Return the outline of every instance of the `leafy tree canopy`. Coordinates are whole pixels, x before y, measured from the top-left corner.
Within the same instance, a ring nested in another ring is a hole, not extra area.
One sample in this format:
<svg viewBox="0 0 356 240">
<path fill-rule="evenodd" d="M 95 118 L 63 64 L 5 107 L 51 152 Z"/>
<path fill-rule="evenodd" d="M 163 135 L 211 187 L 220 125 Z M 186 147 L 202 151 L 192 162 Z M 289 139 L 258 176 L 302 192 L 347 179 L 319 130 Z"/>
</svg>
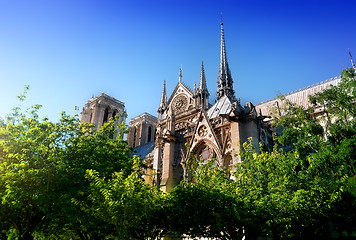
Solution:
<svg viewBox="0 0 356 240">
<path fill-rule="evenodd" d="M 74 201 L 86 201 L 90 192 L 90 181 L 85 177 L 88 169 L 96 172 L 104 179 L 112 179 L 118 171 L 125 178 L 133 172 L 133 160 L 130 156 L 132 149 L 121 139 L 110 139 L 116 129 L 113 120 L 96 132 L 92 125 L 80 123 L 78 115 L 69 116 L 62 112 L 59 122 L 53 123 L 46 118 L 40 119 L 38 113 L 41 105 L 36 105 L 26 110 L 22 110 L 20 106 L 13 109 L 12 113 L 0 122 L 0 225 L 3 236 L 9 232 L 20 239 L 32 239 L 35 232 L 61 232 L 65 229 L 83 238 L 87 236 L 96 237 L 98 223 L 90 220 L 91 216 L 76 205 Z M 25 98 L 26 92 L 18 97 L 22 102 Z"/>
</svg>

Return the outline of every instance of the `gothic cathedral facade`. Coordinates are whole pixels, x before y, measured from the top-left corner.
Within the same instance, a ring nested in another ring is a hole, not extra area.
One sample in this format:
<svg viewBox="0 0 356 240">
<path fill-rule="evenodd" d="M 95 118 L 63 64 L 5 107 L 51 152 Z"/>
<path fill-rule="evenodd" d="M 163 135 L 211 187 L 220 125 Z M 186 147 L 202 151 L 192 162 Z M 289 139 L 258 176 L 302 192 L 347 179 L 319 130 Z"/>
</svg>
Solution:
<svg viewBox="0 0 356 240">
<path fill-rule="evenodd" d="M 264 117 L 270 114 L 270 109 L 278 108 L 281 103 L 279 99 L 271 99 L 255 105 L 249 102 L 242 106 L 233 89 L 233 82 L 226 54 L 223 24 L 221 22 L 221 38 L 220 61 L 217 83 L 217 98 L 212 106 L 209 102 L 209 93 L 205 76 L 204 67 L 202 62 L 199 84 L 191 90 L 182 80 L 182 73 L 180 69 L 178 82 L 172 94 L 167 98 L 165 81 L 163 85 L 163 89 L 158 110 L 158 118 L 148 113 L 144 113 L 130 120 L 129 125 L 130 130 L 127 135 L 127 139 L 130 146 L 136 148 L 136 154 L 148 165 L 153 168 L 145 170 L 145 181 L 149 184 L 155 184 L 165 191 L 169 191 L 182 180 L 189 177 L 187 161 L 192 158 L 203 163 L 210 159 L 214 161 L 216 166 L 220 166 L 232 170 L 233 166 L 241 160 L 240 150 L 244 142 L 251 140 L 257 150 L 261 141 L 266 147 L 271 148 L 272 137 L 268 122 L 272 119 Z M 103 124 L 111 119 L 116 119 L 116 124 L 125 123 L 127 116 L 124 103 L 103 93 L 96 97 L 92 97 L 85 105 L 81 114 L 81 121 L 94 124 L 98 130 Z M 340 77 L 336 77 L 295 91 L 284 95 L 289 101 L 305 107 L 312 106 L 307 97 L 323 90 L 340 83 Z M 315 113 L 323 115 L 323 109 L 316 108 Z"/>
<path fill-rule="evenodd" d="M 253 104 L 249 102 L 242 106 L 234 94 L 232 78 L 227 60 L 226 53 L 223 24 L 221 22 L 221 44 L 220 63 L 217 84 L 217 98 L 214 105 L 209 104 L 209 97 L 203 64 L 202 62 L 199 85 L 191 90 L 182 80 L 182 71 L 180 70 L 178 82 L 171 96 L 167 98 L 165 82 L 164 83 L 158 113 L 157 123 L 155 127 L 155 140 L 150 149 L 145 148 L 146 153 L 140 156 L 143 160 L 147 159 L 152 166 L 151 181 L 160 186 L 163 191 L 169 191 L 182 180 L 188 177 L 187 159 L 193 156 L 203 162 L 213 158 L 217 166 L 223 166 L 229 169 L 240 160 L 240 146 L 250 138 L 257 147 L 260 141 L 267 141 L 267 138 L 261 138 L 262 135 L 266 136 L 266 130 L 263 124 L 263 117 L 258 114 Z M 132 132 L 138 129 L 131 125 L 131 132 L 127 140 L 133 146 L 137 146 L 137 136 Z"/>
</svg>

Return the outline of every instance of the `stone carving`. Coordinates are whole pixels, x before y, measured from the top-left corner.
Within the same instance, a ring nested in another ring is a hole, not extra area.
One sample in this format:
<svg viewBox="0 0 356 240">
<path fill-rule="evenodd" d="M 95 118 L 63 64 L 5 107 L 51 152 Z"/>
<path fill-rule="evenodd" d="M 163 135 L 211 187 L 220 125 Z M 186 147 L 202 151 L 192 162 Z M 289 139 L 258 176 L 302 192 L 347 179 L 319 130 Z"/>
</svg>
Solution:
<svg viewBox="0 0 356 240">
<path fill-rule="evenodd" d="M 179 95 L 174 99 L 173 105 L 173 109 L 175 113 L 179 113 L 186 109 L 188 100 L 187 101 L 187 97 L 183 94 Z"/>
<path fill-rule="evenodd" d="M 204 137 L 207 133 L 207 127 L 204 125 L 202 126 L 198 129 L 198 134 L 200 137 Z"/>
<path fill-rule="evenodd" d="M 203 146 L 199 152 L 198 155 L 199 159 L 205 161 L 209 159 L 211 159 L 215 157 L 215 155 L 213 149 L 212 149 L 208 146 Z"/>
</svg>

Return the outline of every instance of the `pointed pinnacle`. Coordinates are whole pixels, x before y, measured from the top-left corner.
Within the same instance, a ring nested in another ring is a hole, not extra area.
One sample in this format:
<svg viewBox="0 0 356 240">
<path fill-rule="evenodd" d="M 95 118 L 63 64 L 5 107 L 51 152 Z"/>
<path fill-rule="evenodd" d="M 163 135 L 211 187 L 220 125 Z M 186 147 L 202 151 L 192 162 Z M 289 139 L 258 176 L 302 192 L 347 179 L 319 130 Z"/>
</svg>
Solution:
<svg viewBox="0 0 356 240">
<path fill-rule="evenodd" d="M 166 82 L 164 79 L 164 83 L 161 97 L 161 101 L 159 107 L 159 109 L 165 110 L 163 109 L 166 107 L 167 103 L 166 88 Z"/>
<path fill-rule="evenodd" d="M 200 77 L 199 88 L 202 92 L 202 90 L 207 90 L 206 81 L 205 73 L 204 68 L 203 62 L 202 60 L 201 70 Z"/>
</svg>

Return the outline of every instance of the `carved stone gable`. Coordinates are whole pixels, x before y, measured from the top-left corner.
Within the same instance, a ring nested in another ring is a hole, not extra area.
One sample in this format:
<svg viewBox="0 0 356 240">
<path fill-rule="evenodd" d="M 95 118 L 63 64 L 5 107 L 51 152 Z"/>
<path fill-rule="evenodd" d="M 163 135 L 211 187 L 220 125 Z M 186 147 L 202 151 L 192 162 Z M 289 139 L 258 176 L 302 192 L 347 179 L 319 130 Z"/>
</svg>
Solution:
<svg viewBox="0 0 356 240">
<path fill-rule="evenodd" d="M 203 143 L 207 144 L 212 148 L 213 148 L 217 155 L 217 159 L 221 157 L 222 151 L 220 144 L 218 142 L 217 138 L 206 114 L 205 111 L 201 111 L 199 116 L 198 121 L 196 125 L 195 132 L 190 143 L 192 152 L 196 151 L 199 146 Z"/>
<path fill-rule="evenodd" d="M 193 104 L 193 95 L 191 91 L 188 87 L 186 87 L 184 83 L 180 82 L 179 82 L 173 92 L 168 101 L 168 108 L 172 107 L 173 110 L 176 115 L 181 113 L 187 110 L 192 108 Z"/>
</svg>

